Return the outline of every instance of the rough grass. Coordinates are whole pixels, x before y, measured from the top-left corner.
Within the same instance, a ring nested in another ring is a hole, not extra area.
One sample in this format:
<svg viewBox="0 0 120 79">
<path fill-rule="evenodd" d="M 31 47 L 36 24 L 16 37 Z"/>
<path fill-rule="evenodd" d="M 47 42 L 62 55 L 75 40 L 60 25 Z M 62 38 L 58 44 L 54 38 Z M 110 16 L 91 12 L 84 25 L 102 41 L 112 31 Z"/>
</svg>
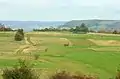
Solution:
<svg viewBox="0 0 120 79">
<path fill-rule="evenodd" d="M 107 40 L 105 41 L 112 40 L 120 40 L 120 37 L 118 36 L 104 36 L 104 34 L 101 38 L 101 35 L 82 34 L 78 35 L 76 34 L 62 33 L 58 33 L 56 34 L 51 32 L 50 34 L 48 33 L 28 33 L 26 34 L 31 36 L 31 41 L 35 43 L 39 43 L 35 46 L 32 46 L 35 48 L 33 51 L 31 46 L 30 49 L 26 50 L 30 52 L 30 54 L 26 54 L 24 50 L 24 53 L 21 55 L 6 55 L 6 54 L 2 56 L 1 54 L 0 59 L 0 67 L 2 68 L 6 67 L 6 63 L 8 67 L 10 67 L 14 64 L 16 63 L 17 58 L 21 57 L 20 56 L 24 58 L 27 57 L 31 58 L 30 61 L 34 63 L 35 63 L 35 68 L 39 69 L 40 68 L 46 68 L 50 69 L 47 71 L 51 72 L 55 71 L 57 69 L 65 69 L 73 72 L 78 71 L 82 72 L 83 73 L 89 73 L 99 75 L 101 79 L 107 79 L 114 76 L 116 73 L 116 67 L 119 65 L 120 61 L 120 54 L 117 48 L 120 48 L 117 46 L 105 46 L 99 45 L 101 46 L 96 45 L 95 43 L 88 40 L 88 39 L 101 40 Z M 26 41 L 19 42 L 15 42 L 13 38 L 15 36 L 10 33 L 4 34 L 5 33 L 0 33 L 0 53 L 4 53 L 9 52 L 11 53 L 20 47 L 26 45 L 25 42 Z M 65 38 L 69 40 L 74 45 L 69 47 L 64 47 L 63 44 L 64 41 L 59 38 Z M 34 54 L 36 54 L 40 55 L 38 60 L 34 60 Z M 47 46 L 48 50 L 46 53 L 44 50 Z M 99 51 L 97 50 L 92 50 L 95 49 L 99 49 Z M 10 34 L 9 38 L 8 35 L 8 34 Z M 94 49 L 89 49 L 92 48 Z"/>
<path fill-rule="evenodd" d="M 5 32 L 5 33 L 0 32 L 0 53 L 11 53 L 15 52 L 16 49 L 20 47 L 20 46 L 25 44 L 24 41 L 18 42 L 14 41 L 14 33 Z"/>
<path fill-rule="evenodd" d="M 90 41 L 96 44 L 96 45 L 107 46 L 120 46 L 120 41 L 112 40 L 100 40 L 88 39 Z"/>
</svg>

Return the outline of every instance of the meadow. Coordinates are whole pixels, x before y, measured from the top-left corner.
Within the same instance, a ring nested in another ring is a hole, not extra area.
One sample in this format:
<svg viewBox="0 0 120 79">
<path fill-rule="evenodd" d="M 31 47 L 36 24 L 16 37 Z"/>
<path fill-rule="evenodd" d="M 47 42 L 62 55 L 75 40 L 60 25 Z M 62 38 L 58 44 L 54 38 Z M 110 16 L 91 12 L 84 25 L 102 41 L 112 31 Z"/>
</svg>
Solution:
<svg viewBox="0 0 120 79">
<path fill-rule="evenodd" d="M 99 79 L 107 79 L 115 76 L 117 68 L 118 66 L 119 68 L 120 60 L 120 36 L 114 35 L 109 35 L 89 34 L 78 34 L 66 33 L 46 32 L 31 32 L 25 33 L 25 40 L 23 41 L 18 42 L 14 41 L 14 37 L 15 33 L 11 32 L 0 32 L 0 68 L 11 67 L 16 64 L 17 60 L 17 59 L 21 58 L 26 59 L 30 61 L 35 64 L 34 68 L 40 70 L 42 69 L 46 74 L 48 73 L 52 73 L 58 69 L 65 70 L 72 72 L 76 72 L 76 71 L 81 73 L 97 75 L 101 78 Z M 33 59 L 35 54 L 39 55 L 39 59 L 37 60 Z M 71 44 L 70 45 L 65 47 L 64 44 L 69 42 Z M 27 36 L 30 36 L 30 40 L 27 40 Z M 45 51 L 46 47 L 49 50 Z"/>
</svg>

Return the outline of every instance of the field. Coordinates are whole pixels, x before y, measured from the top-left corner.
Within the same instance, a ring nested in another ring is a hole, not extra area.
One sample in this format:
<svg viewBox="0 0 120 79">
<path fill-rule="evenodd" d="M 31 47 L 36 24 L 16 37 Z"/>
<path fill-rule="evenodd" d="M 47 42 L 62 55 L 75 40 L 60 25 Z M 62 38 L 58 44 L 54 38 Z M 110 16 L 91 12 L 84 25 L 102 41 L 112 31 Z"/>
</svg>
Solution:
<svg viewBox="0 0 120 79">
<path fill-rule="evenodd" d="M 117 68 L 118 66 L 119 68 L 120 60 L 120 36 L 111 35 L 85 34 L 77 34 L 65 33 L 45 32 L 33 32 L 25 33 L 25 40 L 20 42 L 18 42 L 14 41 L 14 34 L 16 33 L 2 32 L 0 34 L 0 68 L 11 67 L 17 62 L 17 59 L 22 58 L 29 60 L 36 65 L 34 67 L 39 70 L 39 69 L 43 69 L 43 72 L 50 73 L 54 72 L 55 70 L 60 69 L 64 70 L 64 69 L 68 71 L 75 72 L 77 71 L 82 73 L 89 74 L 97 75 L 102 79 L 107 79 L 115 76 Z M 34 55 L 36 54 L 40 55 L 39 59 L 38 60 L 34 60 Z M 64 44 L 67 43 L 69 42 L 70 46 L 66 47 L 65 48 Z M 27 36 L 30 36 L 30 40 L 27 40 Z M 45 50 L 45 49 L 48 49 L 46 53 Z"/>
</svg>

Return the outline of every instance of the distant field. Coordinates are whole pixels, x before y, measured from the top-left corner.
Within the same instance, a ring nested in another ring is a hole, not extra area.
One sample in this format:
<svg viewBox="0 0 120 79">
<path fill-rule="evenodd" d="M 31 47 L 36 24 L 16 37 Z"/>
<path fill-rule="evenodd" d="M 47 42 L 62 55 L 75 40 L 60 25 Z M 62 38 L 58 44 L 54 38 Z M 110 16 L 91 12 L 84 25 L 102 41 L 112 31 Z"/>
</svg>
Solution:
<svg viewBox="0 0 120 79">
<path fill-rule="evenodd" d="M 65 33 L 47 32 L 43 32 L 37 33 L 39 32 L 34 32 L 26 33 L 25 36 L 26 36 L 24 41 L 18 42 L 14 41 L 14 33 L 2 33 L 4 32 L 0 33 L 0 67 L 3 68 L 7 66 L 7 67 L 11 67 L 16 63 L 18 58 L 23 58 L 27 59 L 36 64 L 35 68 L 45 68 L 50 72 L 52 72 L 56 70 L 57 69 L 66 69 L 69 71 L 74 71 L 72 72 L 79 71 L 83 73 L 88 73 L 99 75 L 101 79 L 107 79 L 114 76 L 116 74 L 116 70 L 118 66 L 120 63 L 120 44 L 118 44 L 120 41 L 120 36 L 107 35 L 85 34 L 77 34 Z M 36 45 L 34 46 L 33 46 L 27 41 L 26 40 L 27 36 L 30 36 L 30 41 Z M 39 54 L 40 56 L 39 60 L 34 60 L 34 54 Z M 67 43 L 70 42 L 70 46 L 65 48 L 63 44 Z M 43 51 L 47 48 L 48 48 L 48 51 L 47 52 Z"/>
</svg>

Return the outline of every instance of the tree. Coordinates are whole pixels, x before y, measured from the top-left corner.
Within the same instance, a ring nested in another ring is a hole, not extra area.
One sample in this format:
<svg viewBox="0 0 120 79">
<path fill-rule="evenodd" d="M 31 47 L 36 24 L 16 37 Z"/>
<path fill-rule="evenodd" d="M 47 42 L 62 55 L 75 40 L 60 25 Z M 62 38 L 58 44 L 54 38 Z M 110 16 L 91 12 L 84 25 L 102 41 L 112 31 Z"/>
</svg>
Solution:
<svg viewBox="0 0 120 79">
<path fill-rule="evenodd" d="M 117 34 L 117 30 L 115 30 L 114 29 L 113 34 Z"/>
<path fill-rule="evenodd" d="M 88 32 L 88 28 L 83 22 L 80 27 L 80 32 L 83 33 L 87 33 Z"/>
<path fill-rule="evenodd" d="M 49 31 L 49 29 L 47 28 L 45 28 L 44 31 Z"/>
<path fill-rule="evenodd" d="M 68 31 L 73 32 L 74 30 L 74 28 L 70 28 L 70 30 Z"/>
<path fill-rule="evenodd" d="M 15 40 L 17 41 L 21 41 L 25 38 L 24 37 L 23 29 L 18 29 L 18 30 L 15 35 Z"/>
<path fill-rule="evenodd" d="M 73 33 L 87 33 L 88 32 L 88 28 L 83 22 L 80 26 L 76 26 L 76 28 L 71 30 L 73 30 Z"/>
</svg>

